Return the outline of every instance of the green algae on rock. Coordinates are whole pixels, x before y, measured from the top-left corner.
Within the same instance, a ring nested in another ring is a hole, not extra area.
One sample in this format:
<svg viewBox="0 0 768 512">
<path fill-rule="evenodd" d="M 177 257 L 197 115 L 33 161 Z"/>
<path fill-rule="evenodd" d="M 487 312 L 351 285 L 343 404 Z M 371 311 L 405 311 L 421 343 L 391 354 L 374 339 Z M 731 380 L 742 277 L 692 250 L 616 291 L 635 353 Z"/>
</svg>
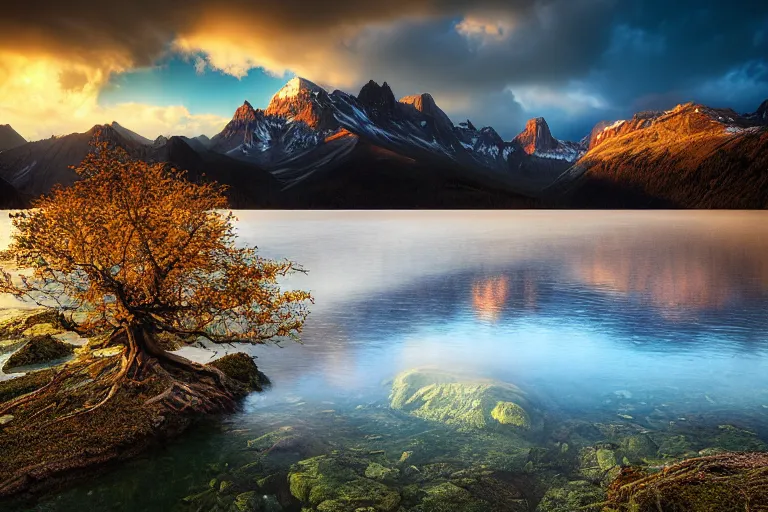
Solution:
<svg viewBox="0 0 768 512">
<path fill-rule="evenodd" d="M 531 419 L 532 406 L 522 390 L 511 384 L 496 381 L 467 379 L 460 376 L 433 370 L 416 369 L 402 373 L 394 379 L 390 396 L 390 406 L 422 419 L 440 422 L 463 429 L 489 429 L 506 428 L 525 431 L 541 425 Z"/>
<path fill-rule="evenodd" d="M 527 430 L 531 427 L 530 419 L 527 412 L 521 407 L 518 404 L 510 402 L 498 402 L 496 406 L 491 412 L 491 417 L 503 425 L 512 425 Z"/>
<path fill-rule="evenodd" d="M 55 338 L 48 334 L 30 338 L 25 345 L 11 356 L 3 367 L 3 371 L 8 372 L 16 368 L 26 366 L 37 364 L 46 363 L 67 357 L 74 353 L 74 347 Z"/>
<path fill-rule="evenodd" d="M 573 512 L 581 510 L 592 510 L 596 512 L 602 509 L 602 504 L 606 498 L 606 494 L 603 488 L 590 482 L 583 480 L 578 480 L 574 481 L 570 481 L 561 486 L 554 486 L 548 489 L 536 508 L 536 512 Z"/>
<path fill-rule="evenodd" d="M 291 494 L 303 503 L 321 512 L 354 512 L 359 509 L 367 507 L 380 512 L 392 512 L 398 509 L 401 499 L 400 493 L 384 484 L 362 476 L 369 464 L 363 460 L 341 455 L 323 455 L 299 462 L 291 470 L 288 477 Z"/>
</svg>

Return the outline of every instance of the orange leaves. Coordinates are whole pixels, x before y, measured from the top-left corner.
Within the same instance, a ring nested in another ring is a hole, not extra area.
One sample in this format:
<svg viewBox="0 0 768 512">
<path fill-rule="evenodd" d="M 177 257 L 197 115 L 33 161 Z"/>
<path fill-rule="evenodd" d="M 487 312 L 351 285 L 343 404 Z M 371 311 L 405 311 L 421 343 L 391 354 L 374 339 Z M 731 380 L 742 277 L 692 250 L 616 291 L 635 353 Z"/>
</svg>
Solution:
<svg viewBox="0 0 768 512">
<path fill-rule="evenodd" d="M 295 336 L 301 329 L 311 297 L 305 292 L 281 292 L 277 278 L 302 269 L 289 262 L 276 262 L 259 258 L 254 249 L 236 247 L 232 213 L 221 212 L 228 206 L 221 187 L 212 183 L 189 183 L 183 172 L 157 164 L 131 160 L 125 152 L 99 142 L 77 169 L 84 179 L 67 188 L 57 188 L 48 196 L 38 200 L 29 214 L 14 221 L 17 231 L 11 248 L 20 264 L 30 266 L 42 260 L 46 265 L 34 267 L 34 276 L 14 290 L 1 284 L 3 291 L 11 291 L 60 308 L 76 311 L 89 327 L 141 323 L 155 329 L 204 335 L 216 341 L 233 339 L 261 342 L 275 336 Z"/>
</svg>

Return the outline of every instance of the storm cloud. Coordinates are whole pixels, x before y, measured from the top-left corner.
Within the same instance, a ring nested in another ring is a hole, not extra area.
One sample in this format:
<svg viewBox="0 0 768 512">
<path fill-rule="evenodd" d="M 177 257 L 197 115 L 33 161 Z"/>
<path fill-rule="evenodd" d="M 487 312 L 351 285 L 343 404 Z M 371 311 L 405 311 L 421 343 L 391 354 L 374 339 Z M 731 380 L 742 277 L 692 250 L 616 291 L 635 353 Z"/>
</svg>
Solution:
<svg viewBox="0 0 768 512">
<path fill-rule="evenodd" d="M 468 117 L 477 125 L 492 125 L 506 138 L 513 136 L 530 116 L 545 115 L 556 137 L 580 139 L 597 120 L 625 118 L 637 110 L 666 108 L 692 100 L 749 112 L 768 96 L 768 3 L 762 1 L 622 0 L 394 0 L 386 2 L 283 0 L 279 2 L 143 0 L 117 3 L 45 0 L 37 3 L 17 2 L 4 10 L 0 23 L 0 59 L 4 54 L 54 60 L 61 71 L 60 87 L 98 89 L 111 73 L 149 66 L 173 53 L 183 53 L 200 72 L 217 71 L 242 77 L 255 67 L 279 76 L 297 74 L 328 87 L 355 92 L 369 79 L 389 82 L 397 96 L 429 91 L 456 123 Z"/>
</svg>

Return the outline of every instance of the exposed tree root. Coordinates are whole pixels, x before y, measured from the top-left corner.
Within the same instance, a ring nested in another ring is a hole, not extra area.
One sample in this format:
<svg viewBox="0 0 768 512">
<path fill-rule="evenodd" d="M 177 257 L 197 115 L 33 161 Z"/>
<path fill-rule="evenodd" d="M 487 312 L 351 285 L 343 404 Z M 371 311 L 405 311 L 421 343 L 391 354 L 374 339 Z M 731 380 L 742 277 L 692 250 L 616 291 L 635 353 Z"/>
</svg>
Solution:
<svg viewBox="0 0 768 512">
<path fill-rule="evenodd" d="M 727 453 L 713 456 L 690 459 L 664 468 L 658 472 L 650 474 L 626 467 L 609 489 L 609 504 L 615 510 L 639 512 L 679 512 L 740 511 L 749 512 L 768 511 L 768 453 Z"/>
<path fill-rule="evenodd" d="M 0 496 L 35 488 L 72 470 L 120 458 L 163 437 L 181 431 L 196 417 L 235 410 L 238 399 L 248 391 L 247 385 L 229 378 L 217 368 L 198 364 L 162 350 L 148 333 L 141 331 L 124 332 L 112 336 L 112 342 L 126 346 L 121 355 L 104 358 L 84 357 L 62 367 L 51 382 L 37 390 L 0 405 L 1 414 L 12 414 L 15 418 L 0 431 Z"/>
</svg>

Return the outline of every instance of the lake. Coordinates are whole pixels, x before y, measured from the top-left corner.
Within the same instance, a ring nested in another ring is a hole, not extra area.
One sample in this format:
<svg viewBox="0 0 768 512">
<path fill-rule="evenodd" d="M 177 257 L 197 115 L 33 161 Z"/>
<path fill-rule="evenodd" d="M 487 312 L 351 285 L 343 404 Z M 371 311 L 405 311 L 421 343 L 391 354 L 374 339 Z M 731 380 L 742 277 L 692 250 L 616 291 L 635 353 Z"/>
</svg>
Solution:
<svg viewBox="0 0 768 512">
<path fill-rule="evenodd" d="M 610 452 L 617 462 L 655 463 L 721 450 L 767 450 L 768 430 L 768 216 L 765 212 L 617 211 L 338 211 L 239 211 L 237 229 L 241 242 L 258 245 L 263 256 L 296 260 L 309 274 L 291 276 L 284 285 L 311 290 L 316 300 L 300 343 L 246 348 L 274 384 L 268 391 L 248 397 L 240 413 L 197 427 L 169 445 L 33 504 L 16 505 L 27 510 L 235 510 L 235 495 L 258 489 L 259 510 L 283 510 L 285 486 L 268 487 L 265 478 L 285 479 L 289 466 L 314 455 L 347 456 L 406 476 L 410 470 L 425 475 L 440 465 L 452 465 L 453 475 L 479 467 L 507 473 L 521 493 L 520 510 L 536 510 L 549 488 L 583 480 L 597 483 L 608 475 L 587 471 L 582 461 L 593 452 Z M 517 385 L 534 405 L 542 425 L 535 435 L 504 437 L 505 433 L 474 431 L 419 418 L 388 407 L 394 377 L 413 368 L 426 368 Z M 184 348 L 181 352 L 203 363 L 232 348 Z M 420 500 L 402 484 L 391 483 L 404 510 Z M 413 480 L 429 488 L 431 475 Z M 282 439 L 289 448 L 269 453 Z"/>
</svg>

